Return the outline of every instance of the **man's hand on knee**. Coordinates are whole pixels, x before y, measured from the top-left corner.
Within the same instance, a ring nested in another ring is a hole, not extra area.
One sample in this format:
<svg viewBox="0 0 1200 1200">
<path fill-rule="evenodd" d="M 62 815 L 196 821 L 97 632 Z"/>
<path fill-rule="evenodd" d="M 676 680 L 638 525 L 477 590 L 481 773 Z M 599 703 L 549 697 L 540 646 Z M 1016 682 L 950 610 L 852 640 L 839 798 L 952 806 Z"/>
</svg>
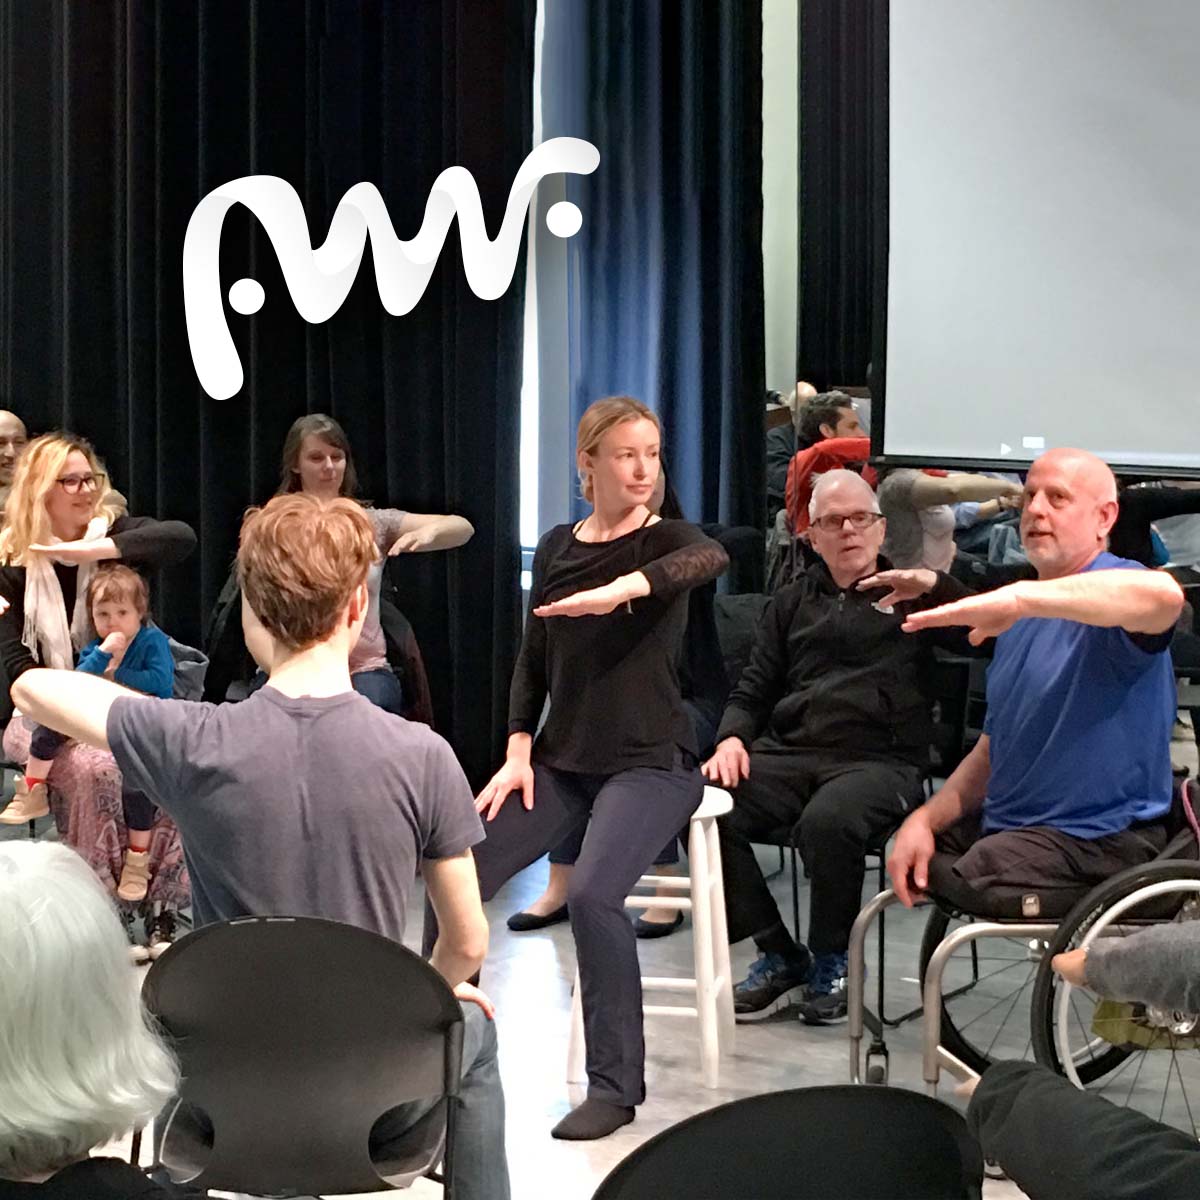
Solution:
<svg viewBox="0 0 1200 1200">
<path fill-rule="evenodd" d="M 706 778 L 727 788 L 735 788 L 741 780 L 750 777 L 750 761 L 748 751 L 740 738 L 732 736 L 723 740 L 717 745 L 711 758 L 701 765 L 701 770 Z"/>
<path fill-rule="evenodd" d="M 898 831 L 887 864 L 887 868 L 894 892 L 903 904 L 910 907 L 921 898 L 928 883 L 928 865 L 935 849 L 934 835 L 925 810 L 919 809 L 907 818 Z"/>
</svg>

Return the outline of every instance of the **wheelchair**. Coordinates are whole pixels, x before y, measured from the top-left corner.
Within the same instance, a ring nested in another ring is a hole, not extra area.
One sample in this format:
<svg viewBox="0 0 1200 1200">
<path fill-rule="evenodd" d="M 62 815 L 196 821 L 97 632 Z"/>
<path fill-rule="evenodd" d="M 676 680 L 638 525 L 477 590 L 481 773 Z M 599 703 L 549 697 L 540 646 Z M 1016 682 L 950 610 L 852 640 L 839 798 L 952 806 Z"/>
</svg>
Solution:
<svg viewBox="0 0 1200 1200">
<path fill-rule="evenodd" d="M 922 1075 L 930 1095 L 935 1095 L 943 1068 L 963 1080 L 979 1076 L 995 1060 L 1029 1057 L 1112 1101 L 1200 1137 L 1200 1016 L 1111 1001 L 1066 983 L 1049 966 L 1054 955 L 1092 944 L 1097 938 L 1125 937 L 1151 924 L 1200 919 L 1200 831 L 1193 810 L 1200 807 L 1200 787 L 1192 782 L 1178 784 L 1168 823 L 1168 843 L 1152 861 L 1122 871 L 1053 912 L 1020 918 L 1004 912 L 966 912 L 944 896 L 932 895 L 920 953 L 919 975 L 923 1004 Z M 889 889 L 873 898 L 858 915 L 849 941 L 848 1004 L 851 1082 L 887 1083 L 888 1053 L 882 1031 L 875 1034 L 863 1060 L 865 937 L 874 920 L 898 900 Z"/>
</svg>

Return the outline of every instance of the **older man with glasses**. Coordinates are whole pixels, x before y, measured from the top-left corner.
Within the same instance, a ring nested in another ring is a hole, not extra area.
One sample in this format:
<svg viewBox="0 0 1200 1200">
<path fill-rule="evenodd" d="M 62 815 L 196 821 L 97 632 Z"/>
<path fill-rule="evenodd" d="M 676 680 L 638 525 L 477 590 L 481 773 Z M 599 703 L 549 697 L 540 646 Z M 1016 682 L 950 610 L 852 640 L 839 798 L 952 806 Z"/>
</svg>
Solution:
<svg viewBox="0 0 1200 1200">
<path fill-rule="evenodd" d="M 709 780 L 736 790 L 734 810 L 720 823 L 730 942 L 752 936 L 761 954 L 733 993 L 739 1020 L 766 1015 L 794 996 L 807 1023 L 825 1023 L 845 1017 L 846 952 L 850 930 L 861 903 L 865 849 L 892 831 L 921 800 L 932 733 L 929 702 L 920 689 L 922 667 L 936 642 L 964 649 L 962 634 L 909 636 L 901 629 L 908 615 L 970 594 L 960 583 L 933 571 L 893 571 L 879 552 L 887 526 L 870 485 L 850 470 L 833 470 L 820 477 L 809 504 L 810 541 L 819 558 L 798 580 L 776 592 L 763 617 L 749 664 L 726 705 L 713 756 L 702 768 Z M 785 926 L 753 852 L 752 842 L 796 822 L 812 888 L 808 947 L 798 944 Z M 901 600 L 897 590 L 924 593 L 919 600 Z"/>
</svg>

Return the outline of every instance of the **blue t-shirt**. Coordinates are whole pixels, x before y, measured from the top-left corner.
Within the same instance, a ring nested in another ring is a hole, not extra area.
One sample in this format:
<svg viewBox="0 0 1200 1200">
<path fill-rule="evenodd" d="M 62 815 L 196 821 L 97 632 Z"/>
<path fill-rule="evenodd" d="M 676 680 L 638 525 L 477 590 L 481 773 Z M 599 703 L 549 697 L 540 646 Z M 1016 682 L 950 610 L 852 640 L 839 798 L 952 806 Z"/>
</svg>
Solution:
<svg viewBox="0 0 1200 1200">
<path fill-rule="evenodd" d="M 1122 831 L 1134 822 L 1158 818 L 1170 809 L 1172 780 L 1169 742 L 1176 711 L 1176 692 L 1168 648 L 1172 632 L 1135 636 L 1119 628 L 1102 628 L 1064 619 L 1026 618 L 999 637 L 987 682 L 988 711 L 984 729 L 990 740 L 991 775 L 983 809 L 984 832 L 1046 824 L 1078 838 L 1092 839 Z M 1142 570 L 1142 565 L 1102 551 L 1084 571 L 1119 568 Z"/>
</svg>

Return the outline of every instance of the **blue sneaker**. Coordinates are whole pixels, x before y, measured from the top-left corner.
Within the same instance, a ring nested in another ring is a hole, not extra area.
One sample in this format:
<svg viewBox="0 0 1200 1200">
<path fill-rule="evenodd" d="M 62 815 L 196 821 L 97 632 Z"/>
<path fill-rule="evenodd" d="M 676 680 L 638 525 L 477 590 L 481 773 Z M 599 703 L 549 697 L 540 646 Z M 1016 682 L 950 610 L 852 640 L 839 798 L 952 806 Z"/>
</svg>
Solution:
<svg viewBox="0 0 1200 1200">
<path fill-rule="evenodd" d="M 752 1019 L 756 1016 L 765 1016 L 774 1011 L 790 992 L 804 987 L 808 978 L 812 960 L 806 948 L 801 945 L 799 958 L 791 958 L 772 953 L 761 953 L 756 961 L 751 964 L 747 977 L 733 988 L 734 1012 L 740 1019 Z"/>
<path fill-rule="evenodd" d="M 831 1024 L 847 1018 L 847 981 L 848 959 L 846 953 L 827 953 L 815 955 L 806 996 L 799 1006 L 800 1017 L 806 1024 L 815 1025 Z"/>
</svg>

